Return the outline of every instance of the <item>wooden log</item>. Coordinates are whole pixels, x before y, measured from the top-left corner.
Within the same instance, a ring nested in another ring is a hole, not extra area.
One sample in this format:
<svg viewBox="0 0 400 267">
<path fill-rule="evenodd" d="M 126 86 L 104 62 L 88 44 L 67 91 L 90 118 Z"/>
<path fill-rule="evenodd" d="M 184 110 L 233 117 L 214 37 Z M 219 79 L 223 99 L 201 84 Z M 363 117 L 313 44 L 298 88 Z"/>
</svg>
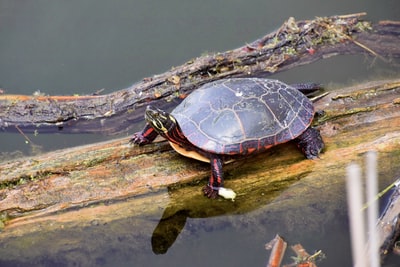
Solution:
<svg viewBox="0 0 400 267">
<path fill-rule="evenodd" d="M 124 138 L 103 143 L 61 150 L 34 157 L 7 162 L 0 165 L 0 211 L 9 218 L 38 214 L 42 215 L 46 213 L 89 204 L 147 194 L 167 188 L 173 188 L 188 183 L 205 183 L 209 172 L 209 165 L 181 157 L 171 149 L 167 142 L 163 141 L 141 147 L 128 145 L 128 138 Z M 394 151 L 399 146 L 400 112 L 399 104 L 400 80 L 369 83 L 332 92 L 316 103 L 317 110 L 323 110 L 325 114 L 315 120 L 315 125 L 319 127 L 327 147 L 320 160 L 304 160 L 301 154 L 290 144 L 281 145 L 261 155 L 231 164 L 226 165 L 227 175 L 227 187 L 233 188 L 239 195 L 238 202 L 244 199 L 251 199 L 255 192 L 262 192 L 268 184 L 276 182 L 284 186 L 306 175 L 317 175 L 318 171 L 324 172 L 327 168 L 334 173 L 331 166 L 343 165 L 354 159 L 355 155 L 373 149 L 380 151 Z M 190 188 L 194 191 L 187 195 L 201 195 L 201 185 Z M 230 180 L 230 175 L 236 179 Z"/>
<path fill-rule="evenodd" d="M 333 56 L 347 54 L 363 54 L 370 55 L 389 62 L 394 58 L 400 58 L 400 27 L 398 23 L 386 21 L 375 24 L 361 19 L 364 13 L 350 15 L 319 18 L 296 22 L 292 17 L 276 31 L 265 36 L 251 43 L 230 51 L 203 56 L 189 61 L 178 67 L 173 68 L 165 73 L 144 79 L 128 88 L 105 95 L 85 96 L 40 96 L 0 95 L 0 127 L 3 131 L 16 132 L 21 129 L 24 133 L 33 132 L 80 132 L 110 134 L 122 132 L 130 128 L 135 121 L 141 120 L 144 108 L 148 103 L 157 101 L 160 108 L 174 105 L 193 90 L 203 84 L 216 80 L 229 77 L 256 76 L 264 76 Z"/>
</svg>

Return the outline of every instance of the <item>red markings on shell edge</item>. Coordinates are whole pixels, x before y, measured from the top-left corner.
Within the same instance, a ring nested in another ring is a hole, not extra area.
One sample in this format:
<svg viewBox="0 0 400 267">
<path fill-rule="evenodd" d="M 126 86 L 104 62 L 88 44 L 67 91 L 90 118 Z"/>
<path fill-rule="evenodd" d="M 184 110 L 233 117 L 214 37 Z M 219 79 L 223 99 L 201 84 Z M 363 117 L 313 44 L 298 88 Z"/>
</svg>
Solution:
<svg viewBox="0 0 400 267">
<path fill-rule="evenodd" d="M 253 147 L 254 148 L 249 148 L 247 149 L 247 153 L 250 154 L 256 151 L 257 149 Z"/>
<path fill-rule="evenodd" d="M 275 138 L 273 137 L 268 137 L 270 138 L 265 138 L 258 140 L 250 140 L 242 142 L 243 143 L 228 145 L 223 147 L 223 153 L 229 155 L 248 155 L 264 151 L 277 144 Z"/>
</svg>

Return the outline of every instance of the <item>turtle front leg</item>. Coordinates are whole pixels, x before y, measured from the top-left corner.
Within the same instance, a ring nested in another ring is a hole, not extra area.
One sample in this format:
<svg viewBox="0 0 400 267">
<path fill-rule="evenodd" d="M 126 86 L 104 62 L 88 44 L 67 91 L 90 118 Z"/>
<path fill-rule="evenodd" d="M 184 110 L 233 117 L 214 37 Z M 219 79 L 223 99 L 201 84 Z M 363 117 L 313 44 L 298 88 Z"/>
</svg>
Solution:
<svg viewBox="0 0 400 267">
<path fill-rule="evenodd" d="M 210 198 L 217 198 L 219 189 L 223 186 L 223 172 L 222 168 L 223 162 L 221 158 L 219 157 L 212 157 L 210 158 L 211 168 L 211 174 L 210 176 L 208 185 L 203 188 L 204 195 L 205 195 Z"/>
<path fill-rule="evenodd" d="M 129 142 L 132 143 L 140 145 L 143 145 L 151 143 L 157 136 L 159 134 L 154 130 L 155 129 L 148 124 L 146 124 L 143 130 L 140 132 L 135 133 L 132 137 Z"/>
</svg>

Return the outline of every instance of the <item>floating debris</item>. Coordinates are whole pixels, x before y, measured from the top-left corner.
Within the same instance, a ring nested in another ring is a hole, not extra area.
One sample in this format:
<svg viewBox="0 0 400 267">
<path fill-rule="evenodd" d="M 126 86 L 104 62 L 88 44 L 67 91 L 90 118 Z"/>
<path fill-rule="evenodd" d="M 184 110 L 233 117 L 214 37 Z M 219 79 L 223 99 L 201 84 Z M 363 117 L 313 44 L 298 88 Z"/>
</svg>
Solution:
<svg viewBox="0 0 400 267">
<path fill-rule="evenodd" d="M 305 249 L 301 244 L 297 244 L 290 247 L 295 253 L 297 257 L 292 257 L 293 263 L 282 266 L 284 267 L 317 267 L 316 262 L 321 260 L 325 258 L 325 254 L 320 250 L 311 255 Z M 264 246 L 268 250 L 272 250 L 266 267 L 280 267 L 284 255 L 287 247 L 287 243 L 283 240 L 284 239 L 278 235 Z"/>
<path fill-rule="evenodd" d="M 316 262 L 325 259 L 325 254 L 320 250 L 316 251 L 314 254 L 310 255 L 304 248 L 301 244 L 297 244 L 291 247 L 291 249 L 296 253 L 296 257 L 293 257 L 294 261 L 294 263 L 289 265 L 284 265 L 284 267 L 289 267 L 293 266 L 300 267 L 317 267 Z"/>
<path fill-rule="evenodd" d="M 277 234 L 274 239 L 273 239 L 265 245 L 265 249 L 270 250 L 272 250 L 267 264 L 266 266 L 269 267 L 278 267 L 280 266 L 287 247 L 287 243 Z"/>
</svg>

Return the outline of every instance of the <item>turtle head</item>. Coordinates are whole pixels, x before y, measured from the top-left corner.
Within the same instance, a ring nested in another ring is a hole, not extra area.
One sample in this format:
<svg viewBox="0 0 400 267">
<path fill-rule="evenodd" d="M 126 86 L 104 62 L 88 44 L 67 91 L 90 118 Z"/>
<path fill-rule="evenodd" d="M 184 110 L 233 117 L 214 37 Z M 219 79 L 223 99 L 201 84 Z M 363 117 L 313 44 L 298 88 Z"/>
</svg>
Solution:
<svg viewBox="0 0 400 267">
<path fill-rule="evenodd" d="M 149 105 L 146 109 L 145 114 L 145 118 L 147 122 L 148 123 L 161 135 L 164 137 L 168 136 L 168 134 L 172 129 L 176 128 L 177 124 L 176 119 L 170 114 L 162 110 L 156 108 Z"/>
</svg>

